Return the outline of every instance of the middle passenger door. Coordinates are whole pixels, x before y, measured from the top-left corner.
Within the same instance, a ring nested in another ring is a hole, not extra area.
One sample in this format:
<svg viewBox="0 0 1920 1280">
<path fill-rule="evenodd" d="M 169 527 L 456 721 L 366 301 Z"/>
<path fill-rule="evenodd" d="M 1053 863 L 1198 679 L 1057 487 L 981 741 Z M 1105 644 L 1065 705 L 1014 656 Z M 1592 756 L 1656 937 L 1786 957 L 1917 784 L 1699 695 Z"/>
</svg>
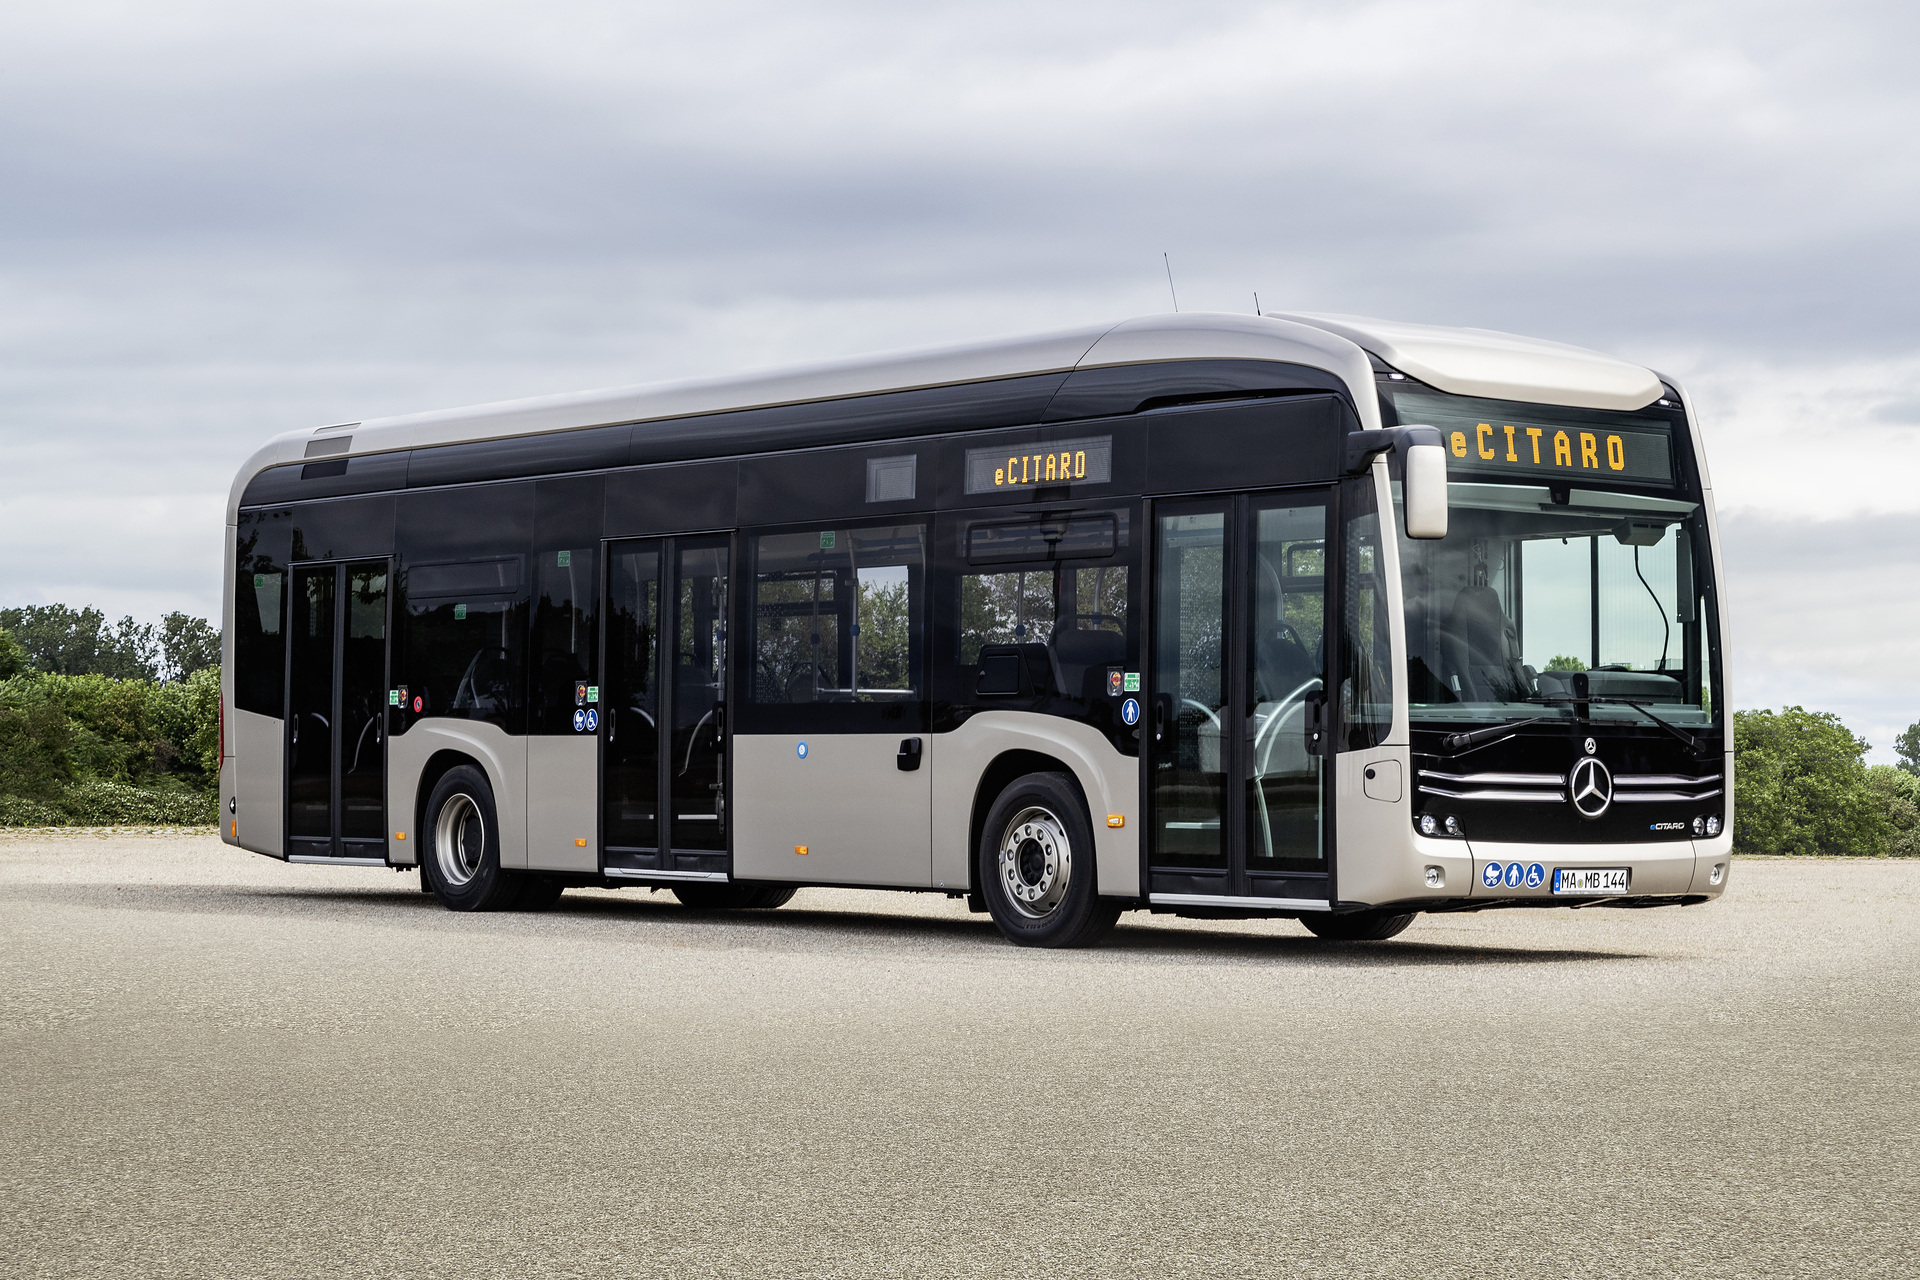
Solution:
<svg viewBox="0 0 1920 1280">
<path fill-rule="evenodd" d="M 931 883 L 930 788 L 927 749 L 926 615 L 928 526 L 921 521 L 760 531 L 743 537 L 743 602 L 739 643 L 739 716 L 733 739 L 738 821 L 734 850 L 735 878 L 920 887 Z"/>
</svg>

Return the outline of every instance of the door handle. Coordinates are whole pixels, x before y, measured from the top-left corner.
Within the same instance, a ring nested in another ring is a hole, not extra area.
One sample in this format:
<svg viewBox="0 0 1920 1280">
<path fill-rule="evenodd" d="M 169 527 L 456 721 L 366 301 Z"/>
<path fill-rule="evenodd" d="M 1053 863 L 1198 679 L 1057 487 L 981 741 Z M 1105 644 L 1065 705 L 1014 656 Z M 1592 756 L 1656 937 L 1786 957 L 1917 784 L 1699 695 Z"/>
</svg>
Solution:
<svg viewBox="0 0 1920 1280">
<path fill-rule="evenodd" d="M 1309 755 L 1326 755 L 1326 723 L 1327 701 L 1324 694 L 1307 697 L 1304 701 L 1306 749 Z"/>
<path fill-rule="evenodd" d="M 896 759 L 897 770 L 906 772 L 915 771 L 920 767 L 923 751 L 923 742 L 921 738 L 913 737 L 901 740 Z"/>
<path fill-rule="evenodd" d="M 1154 697 L 1154 739 L 1156 743 L 1164 741 L 1172 715 L 1172 695 L 1162 693 Z"/>
</svg>

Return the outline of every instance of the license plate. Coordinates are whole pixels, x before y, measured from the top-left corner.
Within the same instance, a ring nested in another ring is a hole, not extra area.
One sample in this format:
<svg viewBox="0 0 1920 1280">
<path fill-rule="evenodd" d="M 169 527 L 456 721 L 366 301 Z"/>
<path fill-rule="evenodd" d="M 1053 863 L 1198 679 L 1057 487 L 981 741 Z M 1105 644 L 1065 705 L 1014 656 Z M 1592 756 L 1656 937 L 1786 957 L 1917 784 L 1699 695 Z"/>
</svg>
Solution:
<svg viewBox="0 0 1920 1280">
<path fill-rule="evenodd" d="M 1553 894 L 1594 895 L 1609 895 L 1627 892 L 1630 880 L 1630 868 L 1561 868 L 1554 871 L 1552 890 Z"/>
</svg>

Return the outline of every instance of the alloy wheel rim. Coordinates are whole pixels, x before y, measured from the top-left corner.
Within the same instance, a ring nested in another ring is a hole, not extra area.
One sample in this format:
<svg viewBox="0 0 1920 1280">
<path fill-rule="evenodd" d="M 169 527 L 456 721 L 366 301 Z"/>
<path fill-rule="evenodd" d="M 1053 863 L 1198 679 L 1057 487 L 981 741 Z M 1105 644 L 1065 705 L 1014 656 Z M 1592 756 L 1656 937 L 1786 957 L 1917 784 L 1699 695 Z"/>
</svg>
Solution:
<svg viewBox="0 0 1920 1280">
<path fill-rule="evenodd" d="M 483 859 L 485 843 L 484 820 L 477 805 L 470 796 L 463 793 L 450 797 L 442 807 L 435 826 L 435 856 L 442 878 L 450 887 L 459 888 L 470 883 L 479 872 Z"/>
<path fill-rule="evenodd" d="M 1062 821 L 1045 807 L 1032 806 L 1019 811 L 1008 824 L 998 845 L 997 867 L 1006 898 L 1017 912 L 1031 919 L 1043 919 L 1055 912 L 1067 895 L 1072 870 L 1071 845 Z"/>
</svg>

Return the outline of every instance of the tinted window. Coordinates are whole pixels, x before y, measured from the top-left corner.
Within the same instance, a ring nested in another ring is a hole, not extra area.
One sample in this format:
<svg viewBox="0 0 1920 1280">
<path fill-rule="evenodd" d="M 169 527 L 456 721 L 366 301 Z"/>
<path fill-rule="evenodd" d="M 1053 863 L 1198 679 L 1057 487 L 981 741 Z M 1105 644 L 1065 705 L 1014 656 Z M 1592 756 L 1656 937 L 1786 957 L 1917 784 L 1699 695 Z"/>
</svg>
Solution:
<svg viewBox="0 0 1920 1280">
<path fill-rule="evenodd" d="M 748 702 L 760 708 L 817 708 L 830 703 L 850 710 L 894 708 L 894 713 L 798 721 L 790 714 L 776 717 L 779 723 L 831 724 L 850 729 L 867 720 L 894 726 L 907 705 L 917 710 L 924 696 L 924 617 L 927 528 L 922 524 L 819 529 L 754 536 Z"/>
<path fill-rule="evenodd" d="M 600 715 L 597 664 L 597 545 L 540 552 L 537 558 L 533 599 L 533 659 L 529 730 L 535 733 L 572 733 L 585 731 L 585 716 L 577 726 L 573 717 L 592 704 Z"/>
<path fill-rule="evenodd" d="M 1130 510 L 1112 509 L 1009 519 L 1004 515 L 955 521 L 941 537 L 953 553 L 943 576 L 943 661 L 938 697 L 952 708 L 1036 710 L 1083 720 L 1103 728 L 1124 751 L 1138 748 L 1132 728 L 1122 724 L 1119 708 L 1127 696 L 1140 697 L 1139 648 L 1135 634 L 1137 557 Z"/>
<path fill-rule="evenodd" d="M 234 640 L 234 702 L 237 709 L 277 718 L 284 716 L 285 647 L 284 636 L 287 543 L 292 527 L 292 512 L 286 510 L 269 512 L 245 512 L 240 515 L 236 535 L 236 575 L 232 624 Z"/>
</svg>

